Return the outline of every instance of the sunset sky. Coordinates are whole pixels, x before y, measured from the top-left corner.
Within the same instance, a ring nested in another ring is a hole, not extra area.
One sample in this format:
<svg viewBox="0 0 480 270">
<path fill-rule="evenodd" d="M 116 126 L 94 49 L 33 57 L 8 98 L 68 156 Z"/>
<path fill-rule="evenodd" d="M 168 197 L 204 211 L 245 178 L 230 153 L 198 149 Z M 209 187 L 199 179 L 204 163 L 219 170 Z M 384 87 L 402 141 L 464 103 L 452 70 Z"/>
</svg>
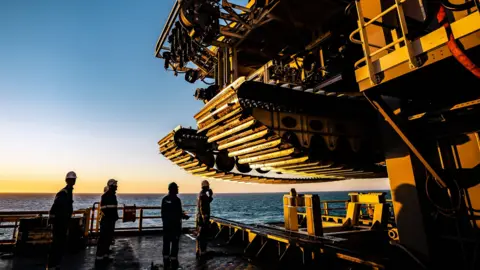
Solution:
<svg viewBox="0 0 480 270">
<path fill-rule="evenodd" d="M 197 192 L 201 180 L 189 175 L 158 154 L 157 141 L 178 125 L 195 126 L 193 116 L 203 104 L 193 98 L 194 87 L 185 82 L 182 76 L 176 77 L 163 69 L 163 61 L 153 57 L 154 46 L 172 6 L 174 0 L 110 1 L 60 0 L 17 0 L 13 1 L 0 1 L 0 192 L 55 192 L 64 185 L 65 174 L 72 169 L 78 173 L 78 181 L 74 192 L 85 193 L 100 193 L 109 178 L 119 179 L 119 193 L 164 193 L 169 182 L 176 181 L 180 186 L 180 192 Z M 385 180 L 361 180 L 322 184 L 293 186 L 300 191 L 387 189 L 389 183 Z M 251 185 L 214 181 L 211 186 L 218 192 L 253 192 L 288 191 L 292 186 Z"/>
</svg>

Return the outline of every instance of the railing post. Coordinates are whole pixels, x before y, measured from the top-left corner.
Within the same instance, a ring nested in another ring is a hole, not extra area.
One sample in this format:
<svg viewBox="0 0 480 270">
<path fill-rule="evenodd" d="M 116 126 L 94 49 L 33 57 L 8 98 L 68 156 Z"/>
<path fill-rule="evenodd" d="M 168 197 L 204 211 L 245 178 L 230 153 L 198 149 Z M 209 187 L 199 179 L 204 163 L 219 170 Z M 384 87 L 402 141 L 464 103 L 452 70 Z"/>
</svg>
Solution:
<svg viewBox="0 0 480 270">
<path fill-rule="evenodd" d="M 90 232 L 88 233 L 92 234 L 93 233 L 93 229 L 95 216 L 95 204 L 91 209 L 90 225 Z"/>
<path fill-rule="evenodd" d="M 84 213 L 83 215 L 85 220 L 84 236 L 87 237 L 88 237 L 89 233 L 90 223 L 91 222 L 90 215 L 91 209 L 89 208 L 87 208 Z"/>
<path fill-rule="evenodd" d="M 143 220 L 143 209 L 140 209 L 139 220 L 139 229 L 138 227 L 139 232 L 142 232 Z"/>
<path fill-rule="evenodd" d="M 18 218 L 17 220 L 15 220 L 13 233 L 12 236 L 12 240 L 15 240 L 16 238 L 16 234 L 18 222 Z"/>
<path fill-rule="evenodd" d="M 364 56 L 367 69 L 371 85 L 375 85 L 378 84 L 378 80 L 373 67 L 370 54 L 371 54 L 370 49 L 367 32 L 365 26 L 365 24 L 363 12 L 360 1 L 355 1 L 357 12 L 358 17 L 358 21 L 357 21 L 360 37 L 360 39 L 362 43 L 362 48 L 364 52 Z"/>
<path fill-rule="evenodd" d="M 329 215 L 328 206 L 328 201 L 324 201 L 323 203 L 324 207 L 324 215 Z"/>
<path fill-rule="evenodd" d="M 101 207 L 99 203 L 97 207 L 96 223 L 96 233 L 98 233 L 100 225 L 100 215 Z"/>
</svg>

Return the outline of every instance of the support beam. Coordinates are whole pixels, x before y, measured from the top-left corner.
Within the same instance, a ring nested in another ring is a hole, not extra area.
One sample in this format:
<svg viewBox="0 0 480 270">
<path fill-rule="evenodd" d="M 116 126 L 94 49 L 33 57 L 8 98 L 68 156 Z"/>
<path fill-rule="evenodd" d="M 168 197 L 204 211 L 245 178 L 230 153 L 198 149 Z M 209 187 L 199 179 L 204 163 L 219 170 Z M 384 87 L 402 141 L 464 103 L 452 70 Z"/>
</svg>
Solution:
<svg viewBox="0 0 480 270">
<path fill-rule="evenodd" d="M 408 132 L 405 124 L 395 115 L 393 111 L 382 98 L 380 95 L 370 95 L 365 92 L 364 94 L 367 99 L 379 112 L 385 119 L 388 123 L 400 137 L 412 152 L 420 161 L 441 186 L 445 188 L 448 186 L 431 164 L 414 144 L 413 140 Z"/>
<path fill-rule="evenodd" d="M 321 211 L 320 204 L 320 197 L 317 195 L 305 195 L 306 220 L 307 222 L 307 231 L 309 235 L 319 236 L 323 236 L 323 228 Z"/>
<path fill-rule="evenodd" d="M 400 137 L 395 135 L 394 131 L 385 125 L 383 140 L 387 169 L 391 192 L 396 224 L 399 236 L 399 243 L 411 251 L 425 259 L 428 259 L 430 253 L 425 220 L 424 215 L 429 215 L 422 207 L 422 203 L 427 203 L 423 198 L 425 183 L 425 168 L 413 154 L 412 155 L 407 146 Z"/>
</svg>

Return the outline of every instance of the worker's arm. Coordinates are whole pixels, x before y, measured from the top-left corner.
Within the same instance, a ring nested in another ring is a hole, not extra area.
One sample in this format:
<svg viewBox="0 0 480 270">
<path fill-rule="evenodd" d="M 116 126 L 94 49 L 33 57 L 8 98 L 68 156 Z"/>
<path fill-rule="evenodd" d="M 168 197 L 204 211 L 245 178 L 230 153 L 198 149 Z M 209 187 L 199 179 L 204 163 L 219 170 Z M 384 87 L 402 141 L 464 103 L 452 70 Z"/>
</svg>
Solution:
<svg viewBox="0 0 480 270">
<path fill-rule="evenodd" d="M 209 202 L 212 202 L 213 200 L 213 190 L 211 189 L 209 189 Z"/>
<path fill-rule="evenodd" d="M 111 195 L 107 196 L 102 197 L 101 205 L 101 209 L 105 217 L 110 220 L 115 220 L 115 222 L 118 218 L 118 204 L 116 200 L 115 196 Z"/>
<path fill-rule="evenodd" d="M 60 219 L 65 215 L 67 199 L 67 194 L 65 190 L 61 190 L 61 191 L 57 193 L 55 197 L 54 202 L 49 212 L 49 224 L 53 224 L 55 221 Z"/>
<path fill-rule="evenodd" d="M 178 204 L 179 204 L 178 208 L 180 215 L 182 218 L 183 219 L 188 220 L 190 218 L 183 209 L 182 204 L 180 199 L 178 199 Z"/>
<path fill-rule="evenodd" d="M 206 194 L 202 194 L 199 199 L 199 210 L 202 217 L 202 219 L 206 221 L 210 219 L 209 206 L 210 200 L 211 202 L 211 197 L 207 196 Z"/>
<path fill-rule="evenodd" d="M 165 218 L 165 213 L 166 215 L 165 207 L 166 203 L 165 202 L 165 198 L 163 198 L 161 204 L 161 214 L 162 222 Z"/>
</svg>

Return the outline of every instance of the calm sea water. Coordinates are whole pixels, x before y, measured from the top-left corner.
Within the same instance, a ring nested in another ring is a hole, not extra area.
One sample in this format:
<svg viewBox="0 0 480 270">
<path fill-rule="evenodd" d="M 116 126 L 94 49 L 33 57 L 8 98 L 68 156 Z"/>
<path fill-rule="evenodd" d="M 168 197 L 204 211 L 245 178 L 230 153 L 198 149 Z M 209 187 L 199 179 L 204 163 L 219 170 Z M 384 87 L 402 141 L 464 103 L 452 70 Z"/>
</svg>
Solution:
<svg viewBox="0 0 480 270">
<path fill-rule="evenodd" d="M 251 224 L 274 222 L 281 222 L 283 219 L 283 205 L 282 198 L 284 193 L 267 193 L 263 194 L 214 194 L 214 200 L 212 203 L 212 215 L 219 217 L 244 223 Z M 54 194 L 0 194 L 0 211 L 49 210 L 54 198 Z M 162 198 L 165 194 L 117 194 L 118 198 L 119 204 L 143 206 L 160 206 Z M 83 209 L 92 207 L 93 203 L 99 201 L 101 194 L 74 194 L 74 209 Z M 321 200 L 344 200 L 348 199 L 348 192 L 309 192 L 319 195 Z M 188 212 L 193 216 L 195 212 L 195 207 L 188 207 L 187 205 L 196 205 L 196 194 L 181 194 L 179 196 L 185 206 L 184 210 Z M 161 219 L 148 219 L 144 221 L 143 226 L 161 226 Z M 121 221 L 117 222 L 117 227 L 129 227 L 138 226 L 138 223 L 123 223 Z M 144 212 L 144 216 L 151 215 L 160 215 L 159 210 L 149 210 Z M 8 231 L 4 230 L 0 232 L 0 239 L 12 235 Z M 194 217 L 184 223 L 184 226 L 194 226 Z M 387 193 L 387 197 L 390 198 L 390 191 L 382 191 Z M 334 205 L 328 207 L 341 207 L 341 205 Z M 341 210 L 335 214 L 345 214 Z"/>
</svg>

